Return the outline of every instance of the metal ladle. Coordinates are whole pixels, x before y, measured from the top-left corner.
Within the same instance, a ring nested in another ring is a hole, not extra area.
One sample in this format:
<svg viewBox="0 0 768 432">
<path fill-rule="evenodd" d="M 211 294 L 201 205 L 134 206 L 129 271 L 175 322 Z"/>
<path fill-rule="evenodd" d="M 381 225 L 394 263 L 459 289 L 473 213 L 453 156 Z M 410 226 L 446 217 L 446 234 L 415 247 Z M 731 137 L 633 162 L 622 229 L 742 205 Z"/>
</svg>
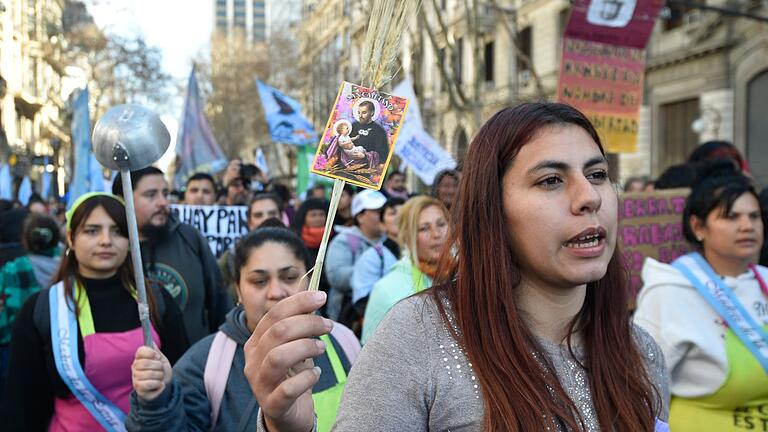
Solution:
<svg viewBox="0 0 768 432">
<path fill-rule="evenodd" d="M 133 104 L 113 106 L 99 119 L 94 128 L 92 140 L 92 147 L 94 154 L 101 165 L 120 172 L 123 186 L 123 194 L 126 205 L 126 212 L 129 234 L 130 248 L 136 283 L 139 316 L 142 327 L 145 346 L 152 347 L 150 316 L 140 248 L 130 172 L 144 168 L 159 160 L 170 145 L 170 135 L 166 127 L 155 113 L 139 105 Z"/>
</svg>

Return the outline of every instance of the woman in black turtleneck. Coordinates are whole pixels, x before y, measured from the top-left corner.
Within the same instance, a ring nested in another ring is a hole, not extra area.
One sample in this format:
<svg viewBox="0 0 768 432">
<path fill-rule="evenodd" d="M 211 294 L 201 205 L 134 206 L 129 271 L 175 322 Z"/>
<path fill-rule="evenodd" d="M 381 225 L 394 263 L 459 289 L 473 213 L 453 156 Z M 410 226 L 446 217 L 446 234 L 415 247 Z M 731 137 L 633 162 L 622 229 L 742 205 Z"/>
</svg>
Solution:
<svg viewBox="0 0 768 432">
<path fill-rule="evenodd" d="M 104 193 L 85 194 L 73 204 L 67 215 L 67 242 L 69 247 L 57 275 L 55 286 L 30 296 L 20 311 L 13 331 L 9 372 L 0 407 L 0 431 L 69 431 L 118 430 L 129 408 L 129 396 L 132 388 L 130 368 L 137 348 L 144 343 L 135 296 L 133 271 L 130 259 L 125 209 L 120 198 Z M 189 346 L 181 313 L 173 299 L 164 289 L 148 289 L 153 341 L 173 364 Z M 102 403 L 88 403 L 95 399 Z M 67 329 L 72 337 L 66 338 Z"/>
</svg>

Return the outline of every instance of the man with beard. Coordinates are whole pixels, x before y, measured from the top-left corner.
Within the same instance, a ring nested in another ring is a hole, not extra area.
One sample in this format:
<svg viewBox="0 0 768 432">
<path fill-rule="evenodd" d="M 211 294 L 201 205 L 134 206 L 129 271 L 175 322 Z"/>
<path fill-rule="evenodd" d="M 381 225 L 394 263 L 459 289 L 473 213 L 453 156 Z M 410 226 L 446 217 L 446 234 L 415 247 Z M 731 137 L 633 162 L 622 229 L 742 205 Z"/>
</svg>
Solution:
<svg viewBox="0 0 768 432">
<path fill-rule="evenodd" d="M 358 137 L 355 141 L 355 145 L 362 146 L 367 151 L 373 151 L 378 153 L 378 160 L 380 164 L 385 162 L 389 152 L 389 146 L 386 132 L 383 127 L 374 121 L 375 107 L 373 102 L 366 100 L 359 104 L 358 109 L 358 120 L 352 123 L 352 130 L 349 137 Z M 364 159 L 364 156 L 358 158 L 351 156 L 357 159 Z"/>
<path fill-rule="evenodd" d="M 160 284 L 171 293 L 182 311 L 189 341 L 193 343 L 218 329 L 232 305 L 223 285 L 222 277 L 208 243 L 194 227 L 183 223 L 170 213 L 168 196 L 170 191 L 161 171 L 153 167 L 131 172 L 131 178 L 134 189 L 133 193 L 143 261 L 147 278 L 153 283 Z M 113 194 L 123 196 L 122 180 L 118 175 L 113 186 Z"/>
</svg>

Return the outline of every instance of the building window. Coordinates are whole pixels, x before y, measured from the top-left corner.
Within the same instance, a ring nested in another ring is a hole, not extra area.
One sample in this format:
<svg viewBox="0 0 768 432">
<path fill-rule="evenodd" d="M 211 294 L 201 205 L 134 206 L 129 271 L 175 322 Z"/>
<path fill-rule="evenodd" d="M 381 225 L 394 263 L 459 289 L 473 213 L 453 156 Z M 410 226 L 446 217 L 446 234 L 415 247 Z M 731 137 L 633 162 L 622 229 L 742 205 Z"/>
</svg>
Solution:
<svg viewBox="0 0 768 432">
<path fill-rule="evenodd" d="M 463 38 L 459 38 L 456 42 L 455 48 L 453 54 L 453 68 L 455 79 L 457 84 L 462 84 L 463 82 L 462 70 L 463 52 Z"/>
<path fill-rule="evenodd" d="M 532 53 L 532 27 L 527 27 L 519 31 L 517 40 L 518 46 L 520 49 L 521 53 L 533 62 Z M 523 62 L 518 58 L 517 63 L 517 70 L 519 71 L 528 70 L 529 66 Z"/>
<path fill-rule="evenodd" d="M 753 174 L 756 178 L 759 184 L 768 185 L 768 170 L 764 169 L 768 164 L 768 129 L 768 124 L 765 120 L 765 114 L 768 109 L 768 70 L 766 70 L 747 83 L 747 120 L 746 157 L 753 169 Z"/>
<path fill-rule="evenodd" d="M 485 82 L 494 82 L 494 42 L 492 41 L 485 44 L 484 54 L 484 58 L 485 64 L 484 63 L 485 75 Z"/>
<path fill-rule="evenodd" d="M 692 123 L 699 115 L 699 98 L 694 98 L 660 106 L 659 118 L 661 129 L 661 142 L 659 154 L 659 166 L 660 172 L 671 166 L 685 162 L 692 151 L 698 146 L 699 138 L 697 134 L 693 132 L 691 127 Z"/>
<path fill-rule="evenodd" d="M 662 12 L 663 19 L 663 31 L 669 31 L 684 25 L 685 21 L 684 22 L 685 15 L 692 9 L 688 6 L 677 4 L 668 4 Z"/>
</svg>

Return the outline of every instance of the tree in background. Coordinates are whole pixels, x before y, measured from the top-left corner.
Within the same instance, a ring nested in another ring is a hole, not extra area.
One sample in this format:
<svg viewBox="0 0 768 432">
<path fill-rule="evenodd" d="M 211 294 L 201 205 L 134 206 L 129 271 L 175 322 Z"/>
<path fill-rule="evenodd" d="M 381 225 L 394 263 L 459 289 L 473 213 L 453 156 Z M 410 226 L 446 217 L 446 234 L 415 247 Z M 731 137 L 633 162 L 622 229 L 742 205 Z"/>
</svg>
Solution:
<svg viewBox="0 0 768 432">
<path fill-rule="evenodd" d="M 147 44 L 142 35 L 124 36 L 106 33 L 96 26 L 84 3 L 77 1 L 69 1 L 66 6 L 63 21 L 64 36 L 67 42 L 65 54 L 67 63 L 79 67 L 85 73 L 92 98 L 92 118 L 98 118 L 111 106 L 126 103 L 136 103 L 152 106 L 163 106 L 168 103 L 171 78 L 162 68 L 162 54 L 158 48 Z"/>
<path fill-rule="evenodd" d="M 476 130 L 481 125 L 483 100 L 482 96 L 485 72 L 485 50 L 484 36 L 494 33 L 497 21 L 501 23 L 505 31 L 512 41 L 513 54 L 519 63 L 529 70 L 535 85 L 536 98 L 546 98 L 546 93 L 530 57 L 522 49 L 516 29 L 516 19 L 514 10 L 504 9 L 497 0 L 462 0 L 460 7 L 463 13 L 464 29 L 458 40 L 455 30 L 448 21 L 445 3 L 437 0 L 428 0 L 423 3 L 418 15 L 418 25 L 435 53 L 436 65 L 443 83 L 443 91 L 447 93 L 450 106 L 457 111 L 471 113 Z M 462 58 L 468 54 L 474 69 L 472 82 L 462 75 Z M 424 38 L 418 37 L 415 49 L 419 59 L 419 53 L 423 51 Z M 470 53 L 465 52 L 465 46 L 470 46 Z M 464 44 L 462 40 L 467 40 L 469 44 Z M 516 103 L 516 99 L 509 102 Z"/>
<path fill-rule="evenodd" d="M 252 161 L 255 147 L 268 136 L 257 89 L 255 83 L 256 79 L 264 79 L 268 76 L 270 65 L 265 45 L 247 42 L 243 34 L 236 34 L 230 37 L 215 33 L 212 37 L 210 60 L 199 55 L 196 61 L 201 92 L 206 104 L 206 114 L 218 144 L 229 159 L 241 158 Z"/>
</svg>

